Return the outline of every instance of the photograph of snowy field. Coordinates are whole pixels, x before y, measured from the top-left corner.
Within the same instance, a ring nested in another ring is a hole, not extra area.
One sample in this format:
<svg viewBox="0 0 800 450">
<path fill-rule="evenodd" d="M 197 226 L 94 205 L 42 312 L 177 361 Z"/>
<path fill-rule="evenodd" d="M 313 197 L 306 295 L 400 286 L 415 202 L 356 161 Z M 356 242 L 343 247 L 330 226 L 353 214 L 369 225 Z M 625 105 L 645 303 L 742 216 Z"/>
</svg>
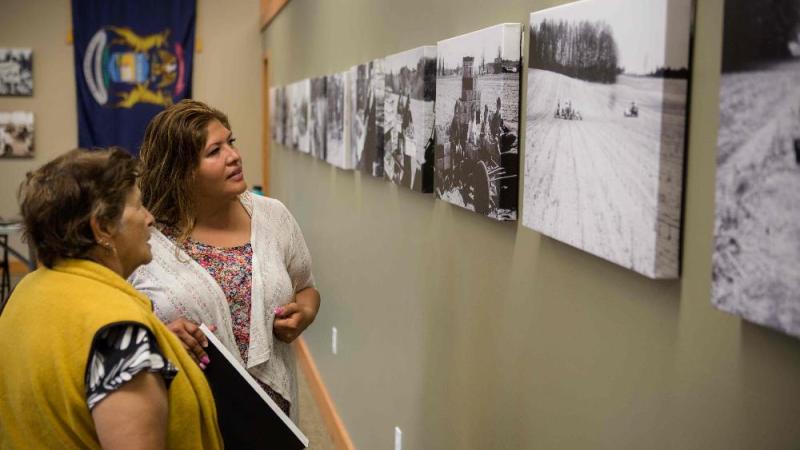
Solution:
<svg viewBox="0 0 800 450">
<path fill-rule="evenodd" d="M 720 122 L 718 136 L 712 288 L 712 303 L 719 309 L 800 338 L 800 0 L 728 0 L 725 5 L 722 73 L 720 91 Z"/>
<path fill-rule="evenodd" d="M 322 160 L 326 160 L 326 123 L 327 107 L 326 76 L 310 79 L 310 101 L 309 124 L 308 128 L 309 132 L 309 146 L 311 155 Z"/>
<path fill-rule="evenodd" d="M 0 112 L 0 157 L 7 158 L 34 158 L 34 117 L 32 112 L 14 111 L 16 112 Z"/>
<path fill-rule="evenodd" d="M 270 109 L 270 120 L 271 134 L 273 142 L 279 144 L 284 145 L 285 143 L 284 139 L 286 122 L 285 120 L 286 114 L 285 91 L 285 87 L 282 86 L 278 87 L 274 87 L 269 89 Z"/>
<path fill-rule="evenodd" d="M 310 89 L 310 81 L 307 79 L 290 84 L 287 88 L 287 100 L 288 104 L 287 117 L 287 129 L 289 140 L 288 145 L 297 150 L 304 153 L 309 153 L 310 149 L 309 144 L 309 132 L 308 128 Z"/>
<path fill-rule="evenodd" d="M 691 0 L 586 0 L 531 13 L 526 125 L 525 184 L 523 192 L 523 225 L 651 278 L 669 279 L 679 277 L 679 251 L 690 45 Z"/>
<path fill-rule="evenodd" d="M 326 145 L 326 161 L 330 164 L 343 169 L 353 169 L 352 160 L 350 156 L 348 139 L 349 125 L 349 116 L 346 103 L 349 71 L 327 76 L 326 85 L 327 98 Z"/>
<path fill-rule="evenodd" d="M 519 173 L 519 119 L 521 68 L 521 24 L 502 24 L 445 40 L 437 43 L 434 173 L 434 193 L 442 200 L 500 221 L 517 220 L 517 205 Z"/>
<path fill-rule="evenodd" d="M 436 81 L 436 46 L 424 46 L 386 57 L 384 63 L 385 92 L 384 97 L 384 176 L 394 183 L 419 192 L 429 193 L 433 191 L 433 182 L 434 108 Z"/>
<path fill-rule="evenodd" d="M 32 50 L 20 48 L 0 48 L 0 96 L 29 96 L 33 95 L 32 56 Z"/>
</svg>

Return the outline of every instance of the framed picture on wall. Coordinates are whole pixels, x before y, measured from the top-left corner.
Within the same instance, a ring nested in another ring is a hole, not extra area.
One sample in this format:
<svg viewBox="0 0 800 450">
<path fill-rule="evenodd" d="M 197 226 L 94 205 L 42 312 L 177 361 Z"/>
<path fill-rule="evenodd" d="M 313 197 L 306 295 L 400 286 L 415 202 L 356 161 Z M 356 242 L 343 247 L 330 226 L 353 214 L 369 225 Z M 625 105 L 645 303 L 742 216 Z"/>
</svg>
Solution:
<svg viewBox="0 0 800 450">
<path fill-rule="evenodd" d="M 349 134 L 349 142 L 351 161 L 353 167 L 358 168 L 363 154 L 367 125 L 369 121 L 368 114 L 368 89 L 367 64 L 360 64 L 354 66 L 349 69 L 347 78 L 348 88 L 347 97 L 350 133 Z"/>
<path fill-rule="evenodd" d="M 652 278 L 678 278 L 683 168 L 687 107 L 692 0 L 585 0 L 531 13 L 527 97 L 523 225 L 551 237 Z"/>
<path fill-rule="evenodd" d="M 325 76 L 310 79 L 310 87 L 309 134 L 309 146 L 311 155 L 322 160 L 326 160 L 326 139 L 327 121 L 326 117 L 327 103 L 326 80 Z"/>
<path fill-rule="evenodd" d="M 367 120 L 362 150 L 360 154 L 359 165 L 360 170 L 374 177 L 382 178 L 384 171 L 383 163 L 384 147 L 383 133 L 384 119 L 384 90 L 383 59 L 376 59 L 366 64 L 367 88 L 368 93 L 367 102 Z"/>
<path fill-rule="evenodd" d="M 289 106 L 287 112 L 289 121 L 287 121 L 289 137 L 289 145 L 293 148 L 303 153 L 309 153 L 310 149 L 309 140 L 309 132 L 308 127 L 310 107 L 310 80 L 305 79 L 300 81 L 293 83 L 288 86 L 287 99 Z"/>
<path fill-rule="evenodd" d="M 436 46 L 425 46 L 395 54 L 384 58 L 384 75 L 385 81 L 384 104 L 384 176 L 396 184 L 404 186 L 419 192 L 433 192 L 434 109 L 436 82 Z"/>
<path fill-rule="evenodd" d="M 326 83 L 327 101 L 326 143 L 326 160 L 330 164 L 343 169 L 354 169 L 350 152 L 348 137 L 350 129 L 347 97 L 349 71 L 328 75 Z"/>
<path fill-rule="evenodd" d="M 349 91 L 350 139 L 351 155 L 356 169 L 375 177 L 383 177 L 383 104 L 384 82 L 381 58 L 366 63 L 357 65 L 351 68 L 349 78 L 350 87 Z"/>
<path fill-rule="evenodd" d="M 498 25 L 438 42 L 437 47 L 437 76 L 436 83 L 434 192 L 440 199 L 499 221 L 517 220 L 517 210 L 519 158 L 519 123 L 521 51 L 521 24 L 512 23 Z"/>
<path fill-rule="evenodd" d="M 712 303 L 721 310 L 738 315 L 748 320 L 800 338 L 800 0 L 725 0 L 722 70 L 720 89 L 720 115 L 716 162 L 716 183 L 712 286 Z"/>
<path fill-rule="evenodd" d="M 0 112 L 0 157 L 5 158 L 34 158 L 34 117 L 32 112 L 26 112 L 16 111 L 14 112 Z"/>
<path fill-rule="evenodd" d="M 286 120 L 285 89 L 282 85 L 278 87 L 270 88 L 270 119 L 271 135 L 274 142 L 279 144 L 284 145 Z"/>
<path fill-rule="evenodd" d="M 33 95 L 32 55 L 32 50 L 24 48 L 0 48 L 0 96 L 29 96 Z"/>
</svg>

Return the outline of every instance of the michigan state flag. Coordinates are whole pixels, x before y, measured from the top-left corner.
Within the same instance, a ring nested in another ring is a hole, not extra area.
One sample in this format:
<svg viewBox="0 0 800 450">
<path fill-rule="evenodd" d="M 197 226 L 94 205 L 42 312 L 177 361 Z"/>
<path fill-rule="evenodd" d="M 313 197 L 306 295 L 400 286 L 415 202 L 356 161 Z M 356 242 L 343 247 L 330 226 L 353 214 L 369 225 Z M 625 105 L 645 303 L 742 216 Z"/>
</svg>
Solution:
<svg viewBox="0 0 800 450">
<path fill-rule="evenodd" d="M 152 117 L 169 105 L 191 96 L 192 62 L 195 34 L 196 0 L 72 0 L 73 29 L 78 110 L 79 146 L 87 148 L 96 147 L 121 146 L 133 154 L 138 154 L 146 125 Z"/>
</svg>

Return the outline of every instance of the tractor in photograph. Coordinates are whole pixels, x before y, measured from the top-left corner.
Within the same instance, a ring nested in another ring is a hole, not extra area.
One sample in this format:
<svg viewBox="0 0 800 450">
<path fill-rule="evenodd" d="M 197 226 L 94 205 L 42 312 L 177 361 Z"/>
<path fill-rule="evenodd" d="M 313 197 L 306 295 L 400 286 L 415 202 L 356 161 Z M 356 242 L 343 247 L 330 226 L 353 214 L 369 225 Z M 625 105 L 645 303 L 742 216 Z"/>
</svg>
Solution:
<svg viewBox="0 0 800 450">
<path fill-rule="evenodd" d="M 566 120 L 582 120 L 582 116 L 572 105 L 571 101 L 567 101 L 562 105 L 559 100 L 554 114 L 554 118 Z"/>
<path fill-rule="evenodd" d="M 631 102 L 631 103 L 630 107 L 625 110 L 624 113 L 624 117 L 631 118 L 637 118 L 639 114 L 639 110 L 638 107 L 635 102 Z"/>
</svg>

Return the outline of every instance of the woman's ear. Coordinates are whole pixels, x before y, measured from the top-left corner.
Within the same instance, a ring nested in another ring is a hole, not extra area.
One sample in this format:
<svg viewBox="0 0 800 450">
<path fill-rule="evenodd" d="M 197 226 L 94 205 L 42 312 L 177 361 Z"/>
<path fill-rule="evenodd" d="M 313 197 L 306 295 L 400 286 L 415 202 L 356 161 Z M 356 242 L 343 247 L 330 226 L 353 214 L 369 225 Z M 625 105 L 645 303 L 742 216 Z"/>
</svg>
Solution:
<svg viewBox="0 0 800 450">
<path fill-rule="evenodd" d="M 113 231 L 110 227 L 104 224 L 98 219 L 96 215 L 92 215 L 90 218 L 90 224 L 94 237 L 96 243 L 107 249 L 111 250 L 113 247 L 113 240 L 112 242 Z"/>
</svg>

